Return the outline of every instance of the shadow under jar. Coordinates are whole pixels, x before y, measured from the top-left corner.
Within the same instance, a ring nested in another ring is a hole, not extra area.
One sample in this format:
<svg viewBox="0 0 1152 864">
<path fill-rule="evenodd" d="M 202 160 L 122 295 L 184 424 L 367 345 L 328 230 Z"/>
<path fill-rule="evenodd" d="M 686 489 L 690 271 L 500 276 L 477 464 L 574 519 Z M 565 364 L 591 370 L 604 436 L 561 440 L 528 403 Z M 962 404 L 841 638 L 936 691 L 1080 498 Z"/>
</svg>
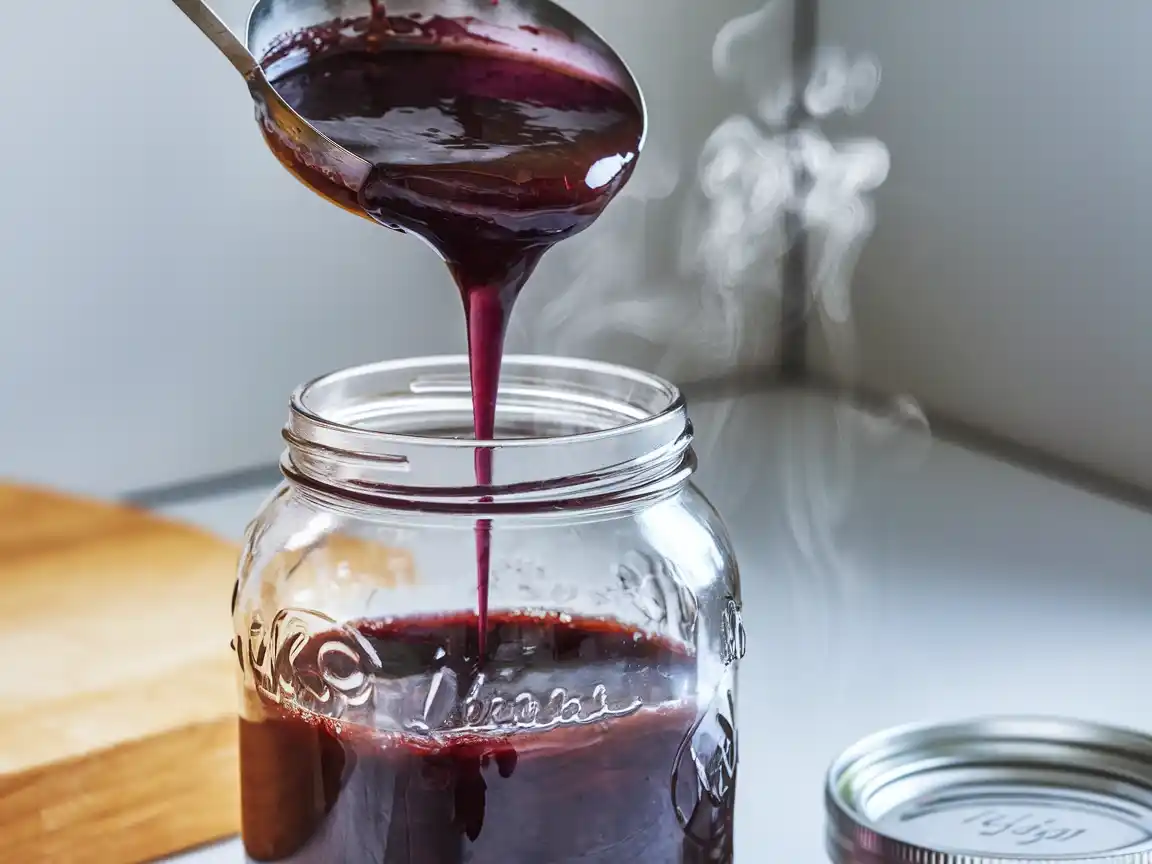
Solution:
<svg viewBox="0 0 1152 864">
<path fill-rule="evenodd" d="M 392 362 L 341 372 L 306 385 L 293 398 L 282 466 L 287 479 L 250 526 L 233 608 L 241 683 L 240 744 L 244 843 L 249 860 L 305 864 L 552 862 L 675 864 L 731 861 L 736 772 L 735 675 L 745 642 L 736 563 L 719 516 L 689 481 L 694 467 L 691 426 L 679 391 L 657 378 L 620 367 L 575 360 L 511 357 L 501 378 L 496 442 L 471 441 L 471 397 L 466 359 L 448 358 Z M 491 536 L 490 615 L 482 657 L 476 608 L 476 536 L 478 521 Z M 494 485 L 476 488 L 473 471 L 477 447 L 492 452 Z"/>
</svg>

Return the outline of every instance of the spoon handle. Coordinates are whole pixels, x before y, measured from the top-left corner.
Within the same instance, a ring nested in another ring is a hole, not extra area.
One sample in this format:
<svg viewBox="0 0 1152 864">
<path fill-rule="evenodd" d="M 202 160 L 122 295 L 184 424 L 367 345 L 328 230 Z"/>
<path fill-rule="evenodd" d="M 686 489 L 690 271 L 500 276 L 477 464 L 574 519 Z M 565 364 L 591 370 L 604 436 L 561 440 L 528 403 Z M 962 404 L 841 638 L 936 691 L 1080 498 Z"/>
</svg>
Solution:
<svg viewBox="0 0 1152 864">
<path fill-rule="evenodd" d="M 202 0 L 172 0 L 175 4 L 213 43 L 245 78 L 250 78 L 261 70 L 259 64 L 245 46 L 232 32 L 216 13 Z"/>
</svg>

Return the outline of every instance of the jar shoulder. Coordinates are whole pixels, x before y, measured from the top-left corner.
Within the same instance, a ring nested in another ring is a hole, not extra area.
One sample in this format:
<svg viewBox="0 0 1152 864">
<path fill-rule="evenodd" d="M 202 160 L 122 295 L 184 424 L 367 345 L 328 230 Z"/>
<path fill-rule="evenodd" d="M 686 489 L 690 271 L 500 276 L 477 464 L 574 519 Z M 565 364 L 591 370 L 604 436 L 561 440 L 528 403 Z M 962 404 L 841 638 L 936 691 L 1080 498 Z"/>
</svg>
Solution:
<svg viewBox="0 0 1152 864">
<path fill-rule="evenodd" d="M 740 603 L 739 572 L 727 532 L 717 511 L 697 488 L 687 485 L 679 493 L 647 506 L 612 513 L 576 514 L 566 518 L 491 519 L 491 592 L 495 603 L 513 607 L 571 608 L 578 613 L 618 615 L 621 607 L 644 623 L 650 617 L 673 616 L 679 606 L 720 615 L 729 597 Z M 268 501 L 249 527 L 237 594 L 243 605 L 262 607 L 268 615 L 285 608 L 307 608 L 338 620 L 470 608 L 476 593 L 476 522 L 470 518 L 335 509 L 285 484 Z"/>
</svg>

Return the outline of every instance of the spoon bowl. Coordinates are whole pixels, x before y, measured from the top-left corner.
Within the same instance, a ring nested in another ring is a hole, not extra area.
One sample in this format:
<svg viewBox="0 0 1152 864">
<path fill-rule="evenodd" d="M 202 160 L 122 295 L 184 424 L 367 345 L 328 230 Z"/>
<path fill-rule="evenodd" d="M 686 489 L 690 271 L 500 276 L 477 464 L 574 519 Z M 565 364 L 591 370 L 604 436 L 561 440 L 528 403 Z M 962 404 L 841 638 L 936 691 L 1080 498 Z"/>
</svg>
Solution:
<svg viewBox="0 0 1152 864">
<path fill-rule="evenodd" d="M 609 84 L 628 94 L 640 109 L 646 135 L 647 114 L 641 89 L 622 58 L 590 27 L 551 0 L 305 0 L 258 0 L 250 13 L 243 42 L 237 38 L 203 0 L 174 0 L 175 4 L 203 31 L 245 78 L 266 133 L 291 150 L 297 160 L 356 194 L 371 175 L 373 164 L 320 132 L 283 100 L 270 82 L 308 60 L 311 51 L 328 41 L 363 33 L 370 22 L 391 42 L 433 47 L 446 46 L 466 49 L 469 44 L 554 65 L 572 73 Z"/>
</svg>

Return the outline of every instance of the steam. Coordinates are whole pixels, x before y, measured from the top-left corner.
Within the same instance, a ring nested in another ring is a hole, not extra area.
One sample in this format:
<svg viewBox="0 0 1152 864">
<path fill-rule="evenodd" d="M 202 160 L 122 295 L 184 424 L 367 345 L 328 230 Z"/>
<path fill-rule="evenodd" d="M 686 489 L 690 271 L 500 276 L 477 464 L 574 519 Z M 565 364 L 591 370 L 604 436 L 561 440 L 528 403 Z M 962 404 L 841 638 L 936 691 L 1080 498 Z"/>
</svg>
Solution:
<svg viewBox="0 0 1152 864">
<path fill-rule="evenodd" d="M 888 147 L 873 137 L 830 140 L 819 124 L 837 114 L 856 116 L 865 111 L 878 91 L 882 74 L 877 60 L 828 47 L 815 52 L 811 79 L 798 88 L 787 53 L 767 48 L 792 31 L 791 5 L 773 0 L 759 10 L 728 22 L 717 35 L 712 56 L 715 76 L 742 95 L 747 109 L 722 121 L 707 139 L 691 176 L 683 177 L 673 154 L 648 151 L 641 160 L 636 177 L 590 235 L 562 245 L 552 254 L 567 288 L 535 315 L 531 333 L 548 351 L 587 354 L 608 343 L 618 356 L 621 339 L 641 355 L 640 364 L 678 380 L 718 376 L 770 362 L 779 351 L 782 260 L 796 241 L 807 243 L 809 327 L 825 349 L 817 364 L 825 376 L 849 391 L 856 386 L 859 362 L 855 337 L 852 281 L 861 252 L 874 231 L 876 216 L 871 196 L 889 177 Z M 870 468 L 884 452 L 915 465 L 931 440 L 926 420 L 915 400 L 902 396 L 882 410 L 864 410 L 847 398 L 830 401 L 813 397 L 790 403 L 782 442 L 753 439 L 779 433 L 740 415 L 754 411 L 744 399 L 713 405 L 697 447 L 706 465 L 717 447 L 747 459 L 776 450 L 793 562 L 789 568 L 795 627 L 833 656 L 851 657 L 842 644 L 856 637 L 844 623 L 866 616 L 866 601 L 875 602 L 882 586 L 866 584 L 844 534 L 864 453 Z M 661 228 L 658 214 L 676 208 L 681 253 L 673 273 L 657 273 L 647 254 L 652 232 Z M 743 464 L 726 478 L 724 507 L 738 509 L 753 483 L 764 485 L 763 466 Z M 788 127 L 798 93 L 810 121 L 798 129 Z"/>
</svg>

